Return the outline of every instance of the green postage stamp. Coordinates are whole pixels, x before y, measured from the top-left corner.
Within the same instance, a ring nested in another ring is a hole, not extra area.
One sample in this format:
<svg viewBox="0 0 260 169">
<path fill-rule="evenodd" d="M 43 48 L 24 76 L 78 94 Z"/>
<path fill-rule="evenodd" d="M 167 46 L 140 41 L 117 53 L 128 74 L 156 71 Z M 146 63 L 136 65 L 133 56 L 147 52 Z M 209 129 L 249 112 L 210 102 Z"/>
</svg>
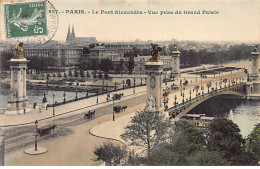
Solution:
<svg viewBox="0 0 260 169">
<path fill-rule="evenodd" d="M 47 30 L 46 9 L 46 5 L 45 1 L 41 1 L 39 2 L 18 3 L 12 4 L 5 4 L 4 7 L 5 22 L 6 28 L 6 38 L 11 38 L 33 36 L 47 35 Z"/>
</svg>

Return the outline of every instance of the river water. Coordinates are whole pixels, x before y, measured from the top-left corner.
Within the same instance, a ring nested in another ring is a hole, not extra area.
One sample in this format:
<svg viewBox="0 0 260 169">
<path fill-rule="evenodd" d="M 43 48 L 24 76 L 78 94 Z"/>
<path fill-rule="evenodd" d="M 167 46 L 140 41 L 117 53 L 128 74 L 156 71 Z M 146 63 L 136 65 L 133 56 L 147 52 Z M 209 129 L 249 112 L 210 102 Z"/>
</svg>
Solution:
<svg viewBox="0 0 260 169">
<path fill-rule="evenodd" d="M 216 96 L 204 102 L 189 112 L 189 114 L 206 114 L 206 116 L 208 116 L 220 118 L 229 118 L 231 110 L 233 113 L 233 122 L 237 124 L 239 127 L 241 131 L 241 136 L 246 137 L 251 133 L 254 128 L 256 124 L 260 123 L 260 101 L 247 100 L 230 96 Z"/>
<path fill-rule="evenodd" d="M 55 95 L 54 100 L 56 102 L 63 102 L 64 96 L 64 91 L 45 90 L 27 89 L 27 93 L 29 105 L 32 106 L 34 102 L 38 102 L 36 103 L 41 104 L 44 96 L 44 92 L 45 92 L 47 100 L 47 103 L 53 103 L 53 94 Z M 0 108 L 6 108 L 8 102 L 10 91 L 9 87 L 6 85 L 1 85 L 0 90 Z M 65 94 L 65 98 L 66 100 L 70 100 L 75 99 L 76 95 L 76 92 L 67 92 L 66 90 Z M 77 96 L 78 98 L 87 96 L 86 95 L 86 92 L 77 92 Z M 89 93 L 90 96 L 93 93 Z"/>
</svg>

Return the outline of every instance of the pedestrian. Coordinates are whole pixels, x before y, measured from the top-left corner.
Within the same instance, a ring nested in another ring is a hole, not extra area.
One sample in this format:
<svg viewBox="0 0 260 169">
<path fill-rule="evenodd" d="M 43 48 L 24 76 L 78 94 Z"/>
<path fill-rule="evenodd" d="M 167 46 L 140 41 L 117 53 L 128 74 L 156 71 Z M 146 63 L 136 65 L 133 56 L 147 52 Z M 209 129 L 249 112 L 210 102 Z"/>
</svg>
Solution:
<svg viewBox="0 0 260 169">
<path fill-rule="evenodd" d="M 26 113 L 26 109 L 24 107 L 24 115 Z"/>
<path fill-rule="evenodd" d="M 46 110 L 48 110 L 48 103 L 46 106 Z"/>
</svg>

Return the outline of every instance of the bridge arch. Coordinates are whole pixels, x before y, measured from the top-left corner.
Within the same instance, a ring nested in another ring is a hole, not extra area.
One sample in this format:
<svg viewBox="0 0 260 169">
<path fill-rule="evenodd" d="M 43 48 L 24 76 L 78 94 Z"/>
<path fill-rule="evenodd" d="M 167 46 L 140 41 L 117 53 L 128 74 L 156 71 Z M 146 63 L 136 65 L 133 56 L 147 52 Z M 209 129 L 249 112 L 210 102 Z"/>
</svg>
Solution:
<svg viewBox="0 0 260 169">
<path fill-rule="evenodd" d="M 232 95 L 244 98 L 246 97 L 242 94 L 238 92 L 230 90 L 223 90 L 225 91 L 211 92 L 208 94 L 204 94 L 206 95 L 202 96 L 192 99 L 191 103 L 190 100 L 186 101 L 183 105 L 175 108 L 176 109 L 171 109 L 169 110 L 169 114 L 170 118 L 174 118 L 176 120 L 180 119 L 182 116 L 189 112 L 196 107 L 205 101 L 214 97 L 222 95 Z"/>
</svg>

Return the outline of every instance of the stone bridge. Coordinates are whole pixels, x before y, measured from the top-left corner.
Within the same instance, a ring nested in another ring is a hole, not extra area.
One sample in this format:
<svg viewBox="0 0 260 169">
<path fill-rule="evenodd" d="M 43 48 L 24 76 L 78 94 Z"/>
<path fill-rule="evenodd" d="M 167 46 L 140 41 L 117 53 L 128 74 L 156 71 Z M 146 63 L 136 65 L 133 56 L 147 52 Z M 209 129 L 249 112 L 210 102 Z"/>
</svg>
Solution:
<svg viewBox="0 0 260 169">
<path fill-rule="evenodd" d="M 244 87 L 245 85 L 245 83 L 241 83 L 227 88 L 224 88 L 212 91 L 196 97 L 196 98 L 191 99 L 172 107 L 168 109 L 169 117 L 175 121 L 176 121 L 182 117 L 184 115 L 203 102 L 213 97 L 221 95 L 233 95 L 237 97 L 244 98 L 246 98 L 246 96 L 240 92 Z"/>
</svg>

